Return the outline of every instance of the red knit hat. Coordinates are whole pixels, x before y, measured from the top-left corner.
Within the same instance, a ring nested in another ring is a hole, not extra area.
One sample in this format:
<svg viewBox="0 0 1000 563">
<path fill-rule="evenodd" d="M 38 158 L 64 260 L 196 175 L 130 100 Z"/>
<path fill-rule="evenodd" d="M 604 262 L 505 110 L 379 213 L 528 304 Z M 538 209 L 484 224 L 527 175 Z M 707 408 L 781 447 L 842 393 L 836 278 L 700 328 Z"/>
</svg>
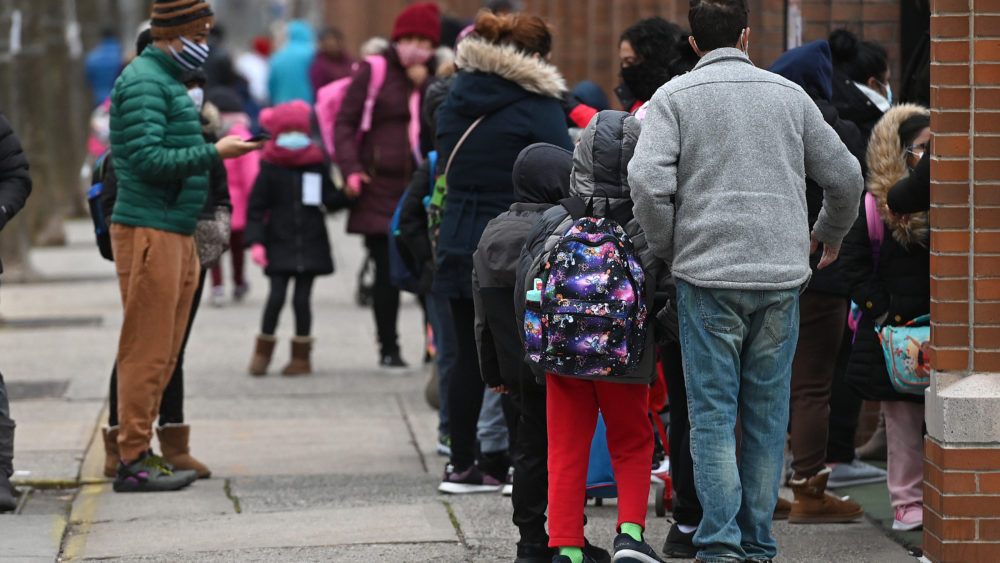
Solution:
<svg viewBox="0 0 1000 563">
<path fill-rule="evenodd" d="M 262 127 L 276 137 L 282 133 L 290 131 L 298 131 L 307 133 L 311 132 L 311 115 L 312 109 L 309 104 L 301 100 L 293 100 L 261 111 L 259 117 Z"/>
<path fill-rule="evenodd" d="M 412 5 L 403 10 L 396 18 L 390 40 L 395 41 L 402 37 L 412 35 L 429 38 L 436 47 L 440 43 L 441 27 L 440 12 L 438 6 L 433 2 L 421 2 Z"/>
</svg>

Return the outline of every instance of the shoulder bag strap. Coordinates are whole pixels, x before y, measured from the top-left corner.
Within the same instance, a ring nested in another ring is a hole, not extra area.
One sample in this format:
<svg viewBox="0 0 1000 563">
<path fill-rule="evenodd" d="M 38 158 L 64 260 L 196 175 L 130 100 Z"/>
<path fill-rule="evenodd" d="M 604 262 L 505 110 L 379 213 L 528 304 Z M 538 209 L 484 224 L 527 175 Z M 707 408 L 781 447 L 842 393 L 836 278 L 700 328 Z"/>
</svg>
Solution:
<svg viewBox="0 0 1000 563">
<path fill-rule="evenodd" d="M 485 119 L 486 115 L 484 114 L 474 121 L 467 129 L 457 143 L 449 156 L 444 172 L 445 179 L 447 177 L 456 154 L 462 145 L 474 129 Z"/>
</svg>

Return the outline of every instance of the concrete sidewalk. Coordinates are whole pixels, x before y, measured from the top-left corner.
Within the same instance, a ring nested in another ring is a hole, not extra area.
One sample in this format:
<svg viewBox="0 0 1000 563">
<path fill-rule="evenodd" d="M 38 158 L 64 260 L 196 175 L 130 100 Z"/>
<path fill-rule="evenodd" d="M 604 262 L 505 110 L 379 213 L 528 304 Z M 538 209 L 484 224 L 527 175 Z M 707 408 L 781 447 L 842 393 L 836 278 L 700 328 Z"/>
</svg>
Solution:
<svg viewBox="0 0 1000 563">
<path fill-rule="evenodd" d="M 104 560 L 177 561 L 513 561 L 517 531 L 510 522 L 510 500 L 498 495 L 444 496 L 435 492 L 445 460 L 435 454 L 436 414 L 424 401 L 422 314 L 412 297 L 405 296 L 399 324 L 405 358 L 414 368 L 403 372 L 378 369 L 371 312 L 354 304 L 355 276 L 362 258 L 360 238 L 344 236 L 342 216 L 330 221 L 338 273 L 318 280 L 314 297 L 314 375 L 289 379 L 276 374 L 287 360 L 292 317 L 286 310 L 278 330 L 281 340 L 269 377 L 252 378 L 245 373 L 267 286 L 259 268 L 248 263 L 252 290 L 245 302 L 214 309 L 205 300 L 188 347 L 185 369 L 186 413 L 192 428 L 192 453 L 211 467 L 214 476 L 175 493 L 115 495 L 100 474 L 104 454 L 98 427 L 104 423 L 108 379 L 121 320 L 118 291 L 111 264 L 98 257 L 87 222 L 71 223 L 69 247 L 35 250 L 32 261 L 50 280 L 34 285 L 4 285 L 0 296 L 2 368 L 13 395 L 12 410 L 17 423 L 15 469 L 26 495 L 18 514 L 0 516 L 0 561 Z M 801 526 L 775 523 L 781 561 L 909 562 L 915 560 L 868 521 L 856 524 Z M 614 533 L 614 501 L 588 508 L 588 539 L 609 548 Z M 647 536 L 654 548 L 662 545 L 669 523 L 650 512 Z"/>
</svg>

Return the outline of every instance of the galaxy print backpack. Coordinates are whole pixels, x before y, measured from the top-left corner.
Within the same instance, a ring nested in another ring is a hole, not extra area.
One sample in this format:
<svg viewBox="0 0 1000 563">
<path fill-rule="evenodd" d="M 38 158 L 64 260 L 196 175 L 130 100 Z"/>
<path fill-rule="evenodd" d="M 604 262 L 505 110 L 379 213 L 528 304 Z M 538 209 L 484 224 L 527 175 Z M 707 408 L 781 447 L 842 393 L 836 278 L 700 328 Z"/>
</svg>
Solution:
<svg viewBox="0 0 1000 563">
<path fill-rule="evenodd" d="M 547 372 L 563 376 L 611 380 L 633 372 L 642 358 L 646 341 L 647 313 L 644 272 L 632 242 L 623 227 L 632 218 L 630 209 L 627 217 L 599 217 L 594 215 L 593 200 L 587 205 L 579 198 L 562 201 L 574 220 L 542 262 L 543 266 L 531 289 L 526 292 L 526 310 L 524 322 L 526 357 Z"/>
</svg>

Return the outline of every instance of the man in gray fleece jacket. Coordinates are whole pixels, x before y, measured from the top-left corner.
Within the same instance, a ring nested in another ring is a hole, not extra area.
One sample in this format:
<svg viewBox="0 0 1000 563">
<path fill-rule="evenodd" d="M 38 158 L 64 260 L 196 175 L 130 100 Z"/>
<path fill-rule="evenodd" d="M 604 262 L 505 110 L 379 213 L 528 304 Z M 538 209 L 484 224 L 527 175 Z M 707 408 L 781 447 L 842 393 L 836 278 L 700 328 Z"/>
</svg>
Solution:
<svg viewBox="0 0 1000 563">
<path fill-rule="evenodd" d="M 696 486 L 705 513 L 694 537 L 700 561 L 769 561 L 777 552 L 769 525 L 777 496 L 788 417 L 790 373 L 798 334 L 798 294 L 808 281 L 810 249 L 820 243 L 824 246 L 821 268 L 835 260 L 842 240 L 855 219 L 864 184 L 859 165 L 803 89 L 786 79 L 753 66 L 746 53 L 750 33 L 744 0 L 705 0 L 690 9 L 691 44 L 702 59 L 693 71 L 664 84 L 651 99 L 629 172 L 635 214 L 655 254 L 669 262 L 677 282 L 679 326 L 688 396 Z M 824 206 L 809 236 L 805 179 L 807 175 L 824 188 Z M 733 432 L 739 411 L 742 428 L 741 458 L 737 464 Z"/>
</svg>

